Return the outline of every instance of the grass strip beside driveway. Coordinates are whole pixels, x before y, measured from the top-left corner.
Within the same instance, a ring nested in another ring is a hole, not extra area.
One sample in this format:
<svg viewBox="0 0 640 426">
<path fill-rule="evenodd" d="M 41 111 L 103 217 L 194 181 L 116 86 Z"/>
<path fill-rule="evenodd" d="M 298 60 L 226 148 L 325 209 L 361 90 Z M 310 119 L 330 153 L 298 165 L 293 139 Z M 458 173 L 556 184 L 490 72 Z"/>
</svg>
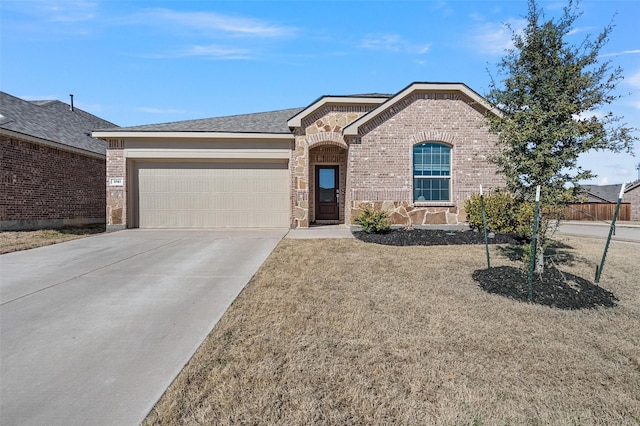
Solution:
<svg viewBox="0 0 640 426">
<path fill-rule="evenodd" d="M 472 271 L 485 268 L 484 246 L 390 247 L 349 240 L 284 240 L 274 251 L 202 345 L 144 422 L 148 425 L 201 424 L 390 424 L 638 424 L 640 420 L 640 301 L 637 284 L 640 244 L 612 243 L 601 283 L 619 299 L 617 307 L 567 311 L 517 301 L 483 291 L 472 278 Z M 601 240 L 561 238 L 566 245 L 559 268 L 591 281 L 602 250 Z M 491 248 L 493 266 L 518 266 L 496 246 Z"/>
<path fill-rule="evenodd" d="M 105 225 L 94 225 L 96 226 L 78 227 L 73 227 L 58 229 L 48 229 L 28 231 L 4 231 L 0 232 L 0 254 L 8 253 L 40 247 L 55 244 L 105 232 Z"/>
</svg>

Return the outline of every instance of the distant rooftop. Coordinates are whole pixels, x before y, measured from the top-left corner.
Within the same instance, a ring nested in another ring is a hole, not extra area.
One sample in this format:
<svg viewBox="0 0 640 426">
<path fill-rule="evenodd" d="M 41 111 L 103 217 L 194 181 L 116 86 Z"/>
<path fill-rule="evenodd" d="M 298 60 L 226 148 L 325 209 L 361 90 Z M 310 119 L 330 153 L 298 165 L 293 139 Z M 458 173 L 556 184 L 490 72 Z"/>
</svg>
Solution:
<svg viewBox="0 0 640 426">
<path fill-rule="evenodd" d="M 622 184 L 615 184 L 613 185 L 583 185 L 582 187 L 588 192 L 587 196 L 589 202 L 606 202 L 615 203 L 617 202 L 621 187 Z"/>
<path fill-rule="evenodd" d="M 118 126 L 75 107 L 72 112 L 70 105 L 57 100 L 27 101 L 8 94 L 0 91 L 0 131 L 5 130 L 53 142 L 93 153 L 102 155 L 106 154 L 106 142 L 91 137 L 91 132 L 97 128 L 116 127 Z"/>
</svg>

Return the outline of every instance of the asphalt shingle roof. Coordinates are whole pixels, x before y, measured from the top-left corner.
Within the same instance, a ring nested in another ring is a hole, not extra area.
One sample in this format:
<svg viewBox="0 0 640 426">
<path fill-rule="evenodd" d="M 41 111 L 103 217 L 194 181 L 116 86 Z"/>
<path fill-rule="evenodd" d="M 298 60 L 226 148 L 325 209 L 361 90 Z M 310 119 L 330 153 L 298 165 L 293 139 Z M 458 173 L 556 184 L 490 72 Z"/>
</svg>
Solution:
<svg viewBox="0 0 640 426">
<path fill-rule="evenodd" d="M 589 202 L 597 202 L 601 200 L 612 203 L 616 203 L 620 194 L 621 184 L 615 184 L 613 185 L 584 185 L 583 187 L 588 193 Z"/>
<path fill-rule="evenodd" d="M 91 137 L 91 132 L 97 128 L 116 127 L 118 126 L 77 108 L 71 111 L 69 105 L 57 100 L 31 102 L 15 97 L 4 92 L 0 92 L 0 129 L 8 130 L 94 153 L 105 155 L 106 151 L 106 142 Z"/>
<path fill-rule="evenodd" d="M 219 117 L 163 123 L 118 128 L 116 129 L 99 129 L 105 131 L 115 131 L 166 132 L 214 132 L 247 133 L 290 134 L 290 130 L 287 125 L 287 121 L 293 116 L 305 108 L 293 108 L 283 110 Z"/>
</svg>

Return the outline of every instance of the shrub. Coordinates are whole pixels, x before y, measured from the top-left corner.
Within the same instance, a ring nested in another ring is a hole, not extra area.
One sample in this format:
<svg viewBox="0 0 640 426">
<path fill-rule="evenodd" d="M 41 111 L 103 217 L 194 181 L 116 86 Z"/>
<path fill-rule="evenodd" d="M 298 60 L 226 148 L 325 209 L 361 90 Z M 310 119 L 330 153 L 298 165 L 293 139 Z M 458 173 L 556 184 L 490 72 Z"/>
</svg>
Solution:
<svg viewBox="0 0 640 426">
<path fill-rule="evenodd" d="M 516 232 L 525 237 L 531 233 L 530 226 L 533 216 L 533 206 L 528 202 L 518 200 L 515 196 L 506 190 L 497 189 L 483 196 L 487 223 L 487 228 L 493 232 L 498 233 L 509 233 Z M 483 227 L 481 203 L 479 194 L 475 194 L 465 202 L 465 208 L 469 225 L 473 229 L 482 231 Z"/>
<path fill-rule="evenodd" d="M 375 210 L 372 206 L 367 206 L 362 208 L 362 212 L 354 219 L 354 223 L 355 223 L 361 226 L 362 230 L 368 233 L 383 233 L 388 232 L 391 228 L 391 224 L 388 212 L 379 210 Z"/>
</svg>

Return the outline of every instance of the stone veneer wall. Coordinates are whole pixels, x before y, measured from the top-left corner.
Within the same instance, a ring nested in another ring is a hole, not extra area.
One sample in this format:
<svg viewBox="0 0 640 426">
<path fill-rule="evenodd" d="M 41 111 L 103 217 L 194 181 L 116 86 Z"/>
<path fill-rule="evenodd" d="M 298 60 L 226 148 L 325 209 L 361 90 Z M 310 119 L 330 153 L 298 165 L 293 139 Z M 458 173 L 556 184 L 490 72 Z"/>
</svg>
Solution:
<svg viewBox="0 0 640 426">
<path fill-rule="evenodd" d="M 407 226 L 431 224 L 460 224 L 465 222 L 464 201 L 479 190 L 480 183 L 488 190 L 504 184 L 503 178 L 496 174 L 497 168 L 486 159 L 496 150 L 496 139 L 485 126 L 482 112 L 467 104 L 461 96 L 455 93 L 439 93 L 415 92 L 361 127 L 359 136 L 349 141 L 349 161 L 348 190 L 350 197 L 348 221 L 352 221 L 355 215 L 359 214 L 361 205 L 371 205 L 375 208 L 390 212 L 393 223 Z M 414 145 L 428 141 L 440 142 L 452 146 L 452 201 L 447 203 L 413 203 L 412 151 Z"/>
<path fill-rule="evenodd" d="M 293 227 L 308 227 L 313 219 L 313 183 L 316 163 L 333 164 L 338 164 L 342 174 L 347 168 L 347 146 L 342 135 L 343 128 L 358 118 L 376 107 L 378 105 L 325 105 L 302 120 L 302 127 L 297 129 L 295 133 L 295 143 L 290 163 L 290 168 L 292 176 L 292 189 Z M 345 193 L 341 192 L 341 221 L 345 220 L 348 213 L 348 205 L 345 198 L 348 194 L 346 183 L 342 187 Z M 343 152 L 344 159 L 336 162 L 337 158 L 332 158 L 330 162 L 324 162 L 328 155 L 335 157 L 336 152 L 327 151 L 329 146 L 337 148 Z M 313 156 L 313 162 L 310 153 L 310 149 Z"/>
<path fill-rule="evenodd" d="M 0 229 L 5 230 L 20 230 L 84 225 L 105 223 L 105 160 L 59 149 L 20 139 L 2 135 L 0 139 Z"/>
<path fill-rule="evenodd" d="M 123 186 L 106 186 L 106 204 L 107 230 L 119 230 L 127 227 L 127 175 L 126 160 L 124 154 L 125 144 L 123 140 L 108 140 L 107 159 L 107 185 L 110 178 L 123 178 Z"/>
<path fill-rule="evenodd" d="M 399 201 L 393 201 L 389 200 L 381 201 L 374 201 L 352 200 L 350 203 L 350 215 L 351 221 L 361 213 L 363 207 L 372 207 L 376 210 L 380 210 L 387 211 L 390 216 L 391 223 L 395 225 L 402 225 L 406 227 L 429 225 L 459 225 L 466 223 L 466 213 L 462 204 L 460 208 L 456 206 L 448 207 L 428 207 L 414 206 L 412 202 L 407 200 Z"/>
</svg>

